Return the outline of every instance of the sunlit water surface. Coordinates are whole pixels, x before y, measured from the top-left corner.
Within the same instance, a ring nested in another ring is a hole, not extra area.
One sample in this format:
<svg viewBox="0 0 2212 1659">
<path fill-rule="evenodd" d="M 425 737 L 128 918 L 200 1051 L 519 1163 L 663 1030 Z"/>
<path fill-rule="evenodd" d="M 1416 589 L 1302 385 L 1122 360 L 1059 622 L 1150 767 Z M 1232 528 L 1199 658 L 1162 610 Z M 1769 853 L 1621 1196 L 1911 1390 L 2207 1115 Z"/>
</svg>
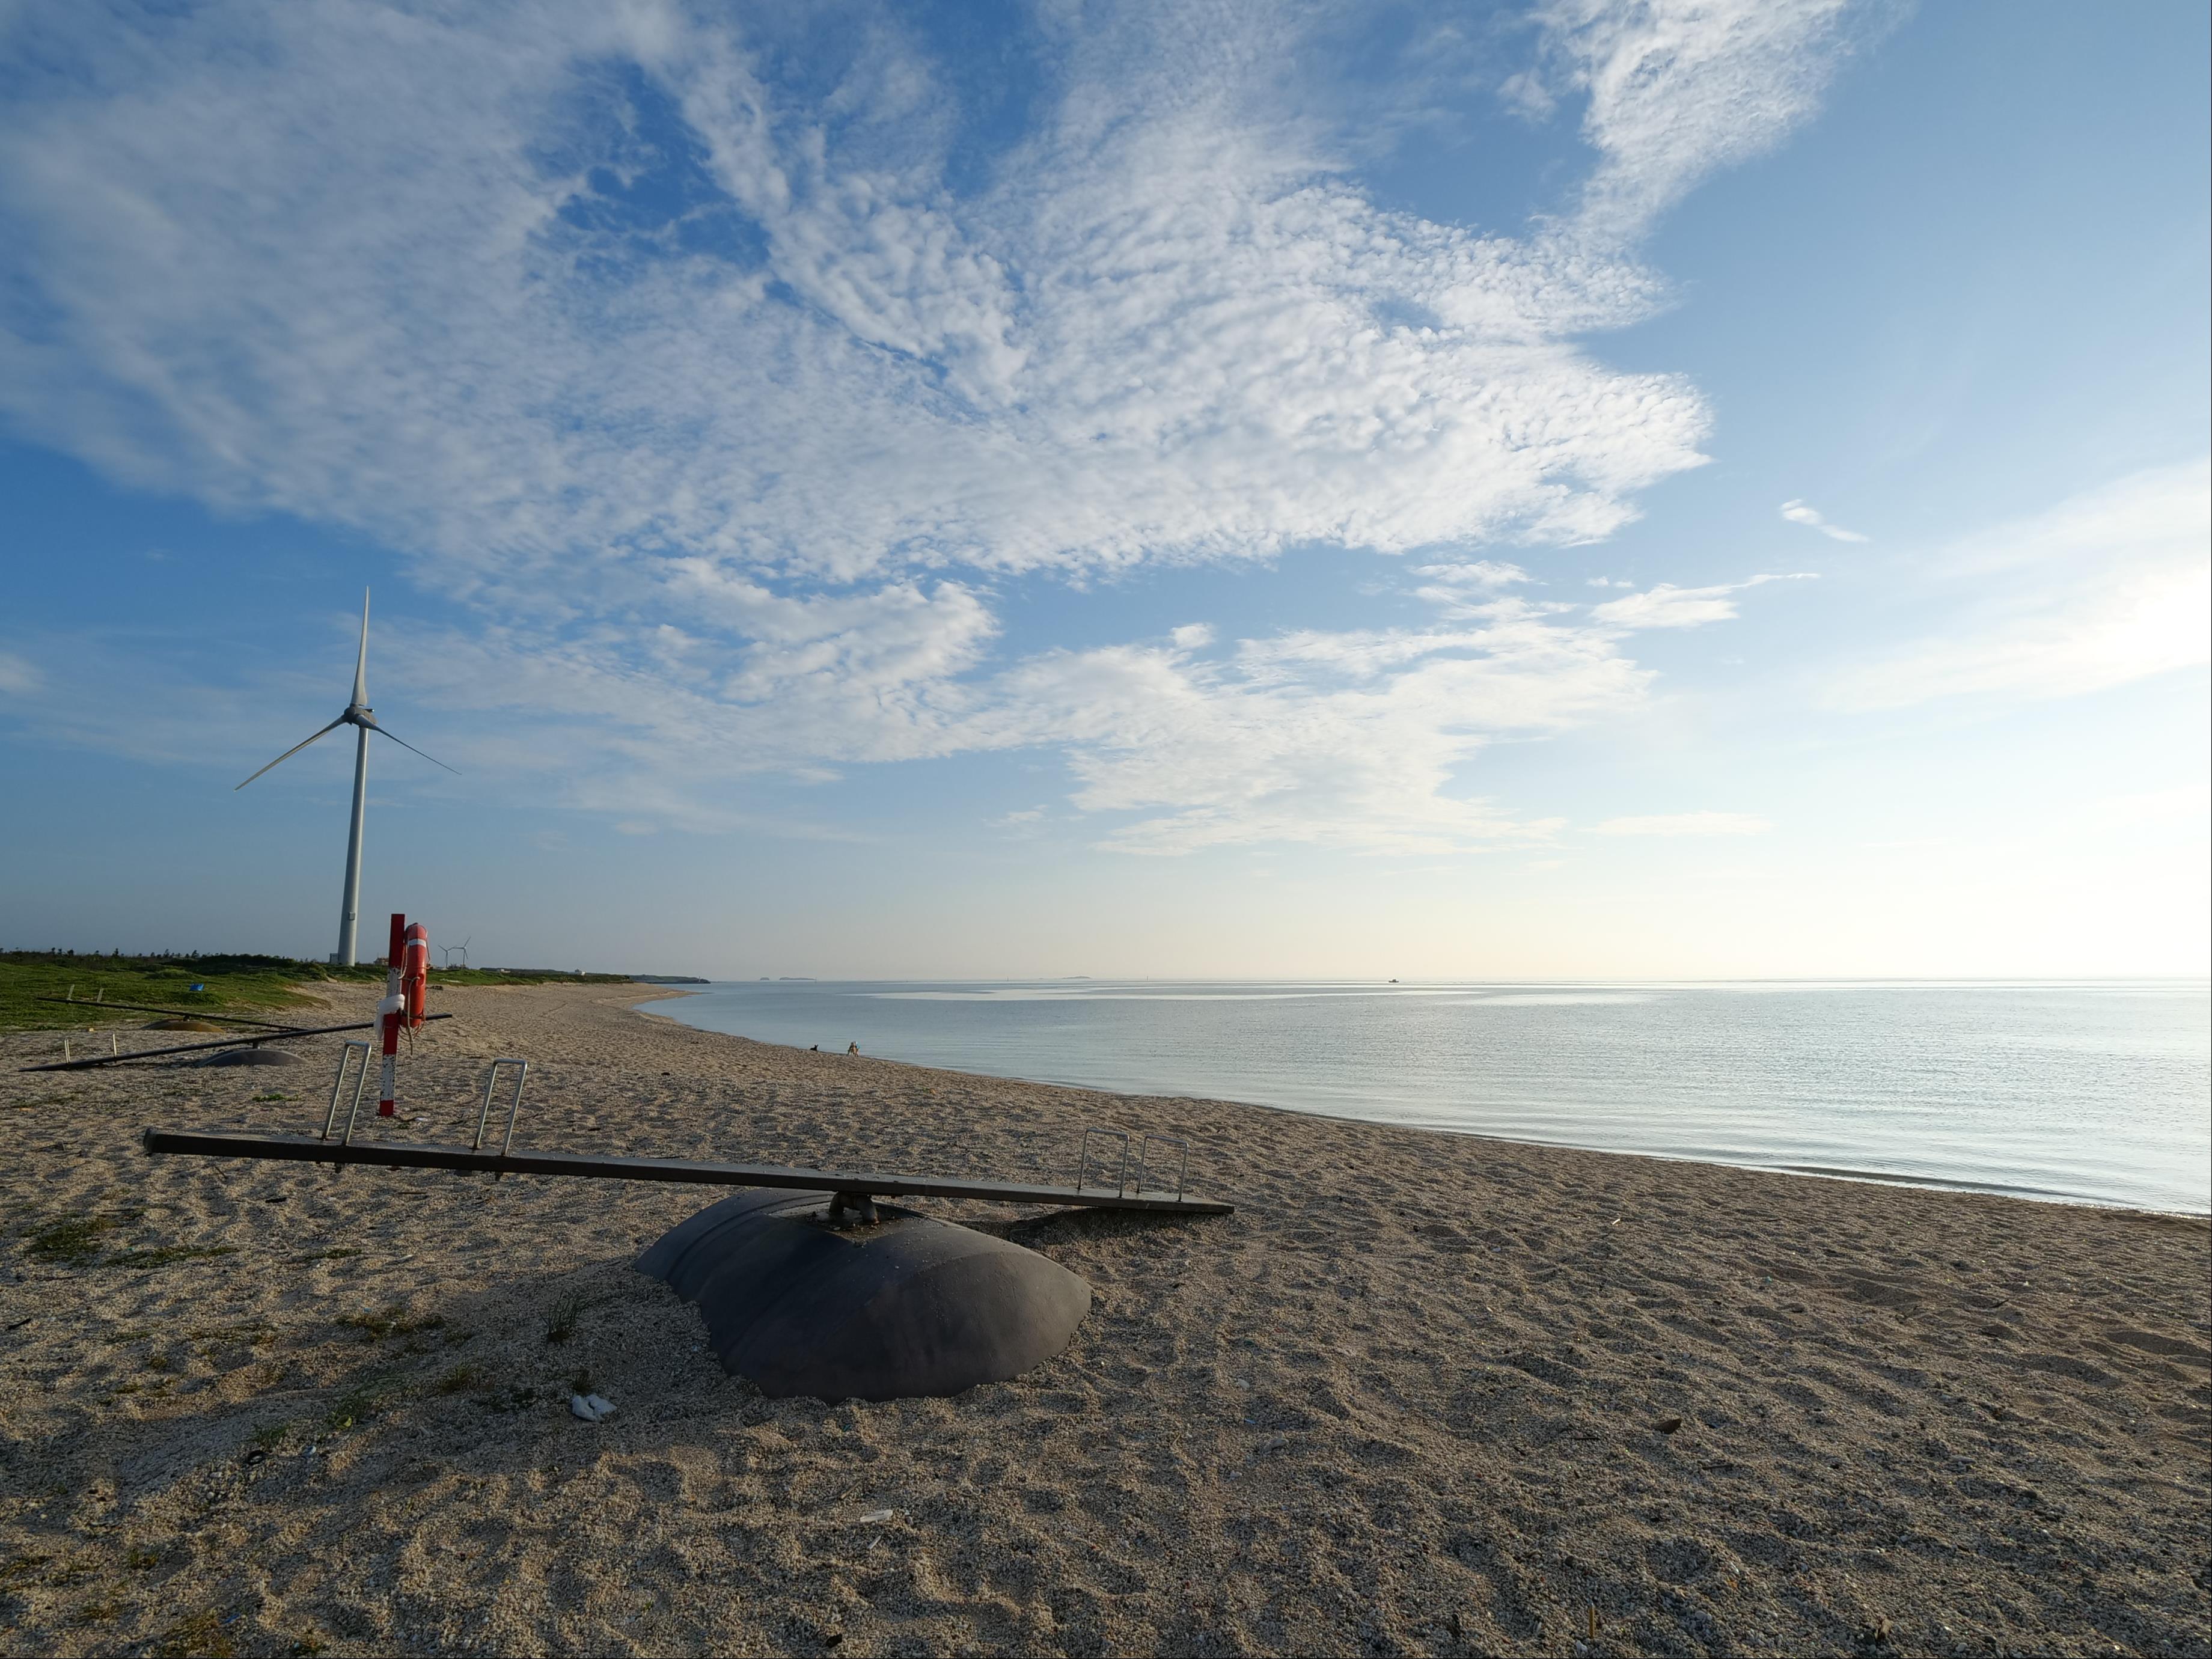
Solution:
<svg viewBox="0 0 2212 1659">
<path fill-rule="evenodd" d="M 866 1054 L 937 1066 L 1143 1095 L 1182 1095 L 1569 1146 L 2189 1212 L 2212 1209 L 2212 987 L 2202 981 L 2041 983 L 1869 982 L 1577 985 L 1153 982 L 911 983 L 783 981 L 720 984 L 655 1009 L 698 1026 L 775 1043 L 841 1051 L 855 1040 Z"/>
</svg>

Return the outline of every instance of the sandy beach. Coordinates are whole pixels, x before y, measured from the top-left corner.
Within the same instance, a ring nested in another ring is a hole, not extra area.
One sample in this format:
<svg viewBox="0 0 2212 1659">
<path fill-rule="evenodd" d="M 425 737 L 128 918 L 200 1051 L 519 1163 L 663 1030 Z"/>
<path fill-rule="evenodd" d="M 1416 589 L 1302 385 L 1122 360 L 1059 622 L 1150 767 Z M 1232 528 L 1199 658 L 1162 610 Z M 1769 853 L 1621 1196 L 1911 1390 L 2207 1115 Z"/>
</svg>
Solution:
<svg viewBox="0 0 2212 1659">
<path fill-rule="evenodd" d="M 768 1399 L 714 1364 L 694 1309 L 629 1267 L 642 1246 L 722 1194 L 710 1189 L 146 1158 L 145 1125 L 296 1132 L 320 1127 L 337 1040 L 319 1039 L 304 1066 L 23 1074 L 59 1037 L 18 1034 L 0 1046 L 6 1238 L 0 1277 L 0 1625 L 9 1652 L 666 1654 L 2212 1654 L 2212 1230 L 2197 1219 L 1577 1152 L 1191 1100 L 1108 1096 L 759 1045 L 656 1018 L 635 987 L 451 990 L 403 1067 L 401 1138 L 466 1141 L 489 1056 L 531 1060 L 519 1145 L 1067 1180 L 1085 1126 L 1187 1135 L 1194 1188 L 1240 1206 L 1225 1219 L 1170 1219 L 915 1203 L 1041 1250 L 1090 1281 L 1095 1307 L 1066 1352 L 1026 1376 L 952 1398 L 875 1404 Z M 619 1408 L 597 1425 L 566 1408 L 582 1379 Z"/>
</svg>

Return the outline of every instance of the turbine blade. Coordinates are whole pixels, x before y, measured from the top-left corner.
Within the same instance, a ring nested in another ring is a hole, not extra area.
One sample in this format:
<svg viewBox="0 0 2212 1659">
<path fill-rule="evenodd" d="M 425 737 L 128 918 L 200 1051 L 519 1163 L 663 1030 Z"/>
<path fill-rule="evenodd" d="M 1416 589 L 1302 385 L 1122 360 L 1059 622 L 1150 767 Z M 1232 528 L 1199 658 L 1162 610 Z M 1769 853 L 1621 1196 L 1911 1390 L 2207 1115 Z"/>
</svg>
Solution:
<svg viewBox="0 0 2212 1659">
<path fill-rule="evenodd" d="M 369 591 L 365 587 L 358 657 L 352 700 L 353 705 L 366 706 L 365 665 L 369 603 Z"/>
<path fill-rule="evenodd" d="M 285 751 L 239 785 L 234 787 L 234 792 L 244 787 L 283 762 L 318 740 L 338 726 L 346 723 L 342 716 L 301 743 Z"/>
<path fill-rule="evenodd" d="M 461 775 L 458 770 L 428 755 L 400 739 L 380 725 L 373 725 L 369 727 L 410 750 L 457 775 Z"/>
</svg>

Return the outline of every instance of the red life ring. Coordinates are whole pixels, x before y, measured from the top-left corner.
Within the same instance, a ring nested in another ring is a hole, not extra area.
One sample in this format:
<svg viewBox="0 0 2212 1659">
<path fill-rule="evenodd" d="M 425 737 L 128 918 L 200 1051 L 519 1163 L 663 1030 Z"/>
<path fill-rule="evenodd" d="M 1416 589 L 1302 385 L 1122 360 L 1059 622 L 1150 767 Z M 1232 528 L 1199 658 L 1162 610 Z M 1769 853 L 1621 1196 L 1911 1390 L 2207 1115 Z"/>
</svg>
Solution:
<svg viewBox="0 0 2212 1659">
<path fill-rule="evenodd" d="M 407 926 L 404 938 L 404 959 L 400 988 L 404 1003 L 401 1018 L 409 1028 L 418 1027 L 423 1022 L 427 996 L 429 948 L 427 928 L 420 922 Z"/>
</svg>

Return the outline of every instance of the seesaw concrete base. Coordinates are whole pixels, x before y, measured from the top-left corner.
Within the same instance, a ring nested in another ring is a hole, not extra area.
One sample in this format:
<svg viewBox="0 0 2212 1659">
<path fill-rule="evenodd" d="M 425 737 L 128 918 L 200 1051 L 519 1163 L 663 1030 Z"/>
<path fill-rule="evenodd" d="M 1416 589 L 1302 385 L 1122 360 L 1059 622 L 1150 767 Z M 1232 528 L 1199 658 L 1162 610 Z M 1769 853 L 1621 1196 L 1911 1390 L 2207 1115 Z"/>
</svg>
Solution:
<svg viewBox="0 0 2212 1659">
<path fill-rule="evenodd" d="M 1041 1255 L 988 1235 L 880 1204 L 876 1224 L 847 1230 L 830 1224 L 833 1193 L 767 1190 L 749 1192 L 710 1206 L 665 1234 L 634 1265 L 698 1305 L 720 1363 L 774 1397 L 805 1395 L 827 1401 L 940 1396 L 1020 1375 L 1063 1350 L 1091 1307 L 1091 1289 L 1081 1278 Z"/>
</svg>

